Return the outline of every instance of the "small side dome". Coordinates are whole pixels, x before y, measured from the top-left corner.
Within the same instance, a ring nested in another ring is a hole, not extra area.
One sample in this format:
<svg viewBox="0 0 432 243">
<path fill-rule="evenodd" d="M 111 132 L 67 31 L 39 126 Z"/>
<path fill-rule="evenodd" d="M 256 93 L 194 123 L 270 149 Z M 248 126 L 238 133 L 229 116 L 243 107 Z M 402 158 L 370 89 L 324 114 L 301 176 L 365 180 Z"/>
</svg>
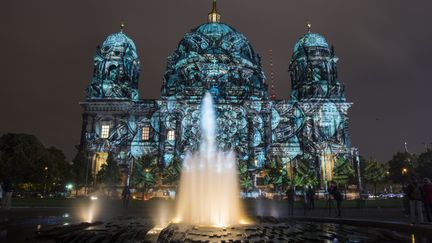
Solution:
<svg viewBox="0 0 432 243">
<path fill-rule="evenodd" d="M 329 46 L 327 42 L 323 36 L 319 34 L 315 33 L 311 33 L 309 32 L 302 36 L 296 43 L 294 49 L 294 54 L 303 48 L 316 47 L 329 48 Z"/>
<path fill-rule="evenodd" d="M 101 49 L 106 52 L 107 51 L 112 48 L 117 47 L 128 47 L 132 49 L 132 50 L 136 52 L 136 47 L 134 43 L 128 36 L 123 33 L 123 31 L 120 31 L 120 32 L 109 35 L 105 40 L 102 45 Z"/>
<path fill-rule="evenodd" d="M 120 32 L 109 35 L 97 49 L 94 59 L 94 71 L 92 80 L 87 90 L 87 99 L 124 99 L 137 100 L 139 99 L 138 82 L 141 69 L 134 42 L 127 36 L 123 32 L 123 24 Z"/>
</svg>

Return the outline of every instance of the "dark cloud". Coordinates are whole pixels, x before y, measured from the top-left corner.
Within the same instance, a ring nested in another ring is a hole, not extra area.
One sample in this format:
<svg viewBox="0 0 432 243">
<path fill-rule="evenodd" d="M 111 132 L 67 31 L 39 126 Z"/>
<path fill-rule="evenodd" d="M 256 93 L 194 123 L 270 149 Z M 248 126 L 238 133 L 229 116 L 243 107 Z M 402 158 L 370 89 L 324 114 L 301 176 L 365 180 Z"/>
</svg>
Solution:
<svg viewBox="0 0 432 243">
<path fill-rule="evenodd" d="M 278 97 L 289 98 L 290 80 L 287 72 L 294 43 L 305 31 L 305 22 L 310 19 L 313 31 L 323 34 L 331 44 L 335 45 L 336 53 L 340 57 L 339 76 L 345 82 L 348 100 L 354 102 L 350 115 L 350 127 L 353 143 L 367 157 L 372 156 L 384 161 L 388 160 L 395 151 L 402 150 L 404 140 L 415 153 L 421 151 L 423 142 L 432 142 L 432 115 L 430 111 L 432 86 L 430 77 L 432 32 L 427 24 L 432 22 L 432 16 L 429 12 L 432 7 L 432 1 L 376 0 L 352 1 L 340 0 L 334 1 L 238 0 L 234 1 L 220 0 L 219 7 L 223 20 L 245 34 L 263 59 L 264 68 L 268 71 L 268 50 L 272 48 Z M 158 98 L 167 55 L 174 49 L 184 33 L 206 21 L 206 15 L 209 11 L 210 1 L 197 0 L 119 1 L 110 0 L 88 1 L 27 1 L 19 0 L 0 2 L 1 55 L 0 60 L 0 97 L 1 119 L 0 133 L 11 132 L 23 132 L 35 134 L 47 145 L 54 145 L 64 150 L 70 159 L 74 153 L 73 146 L 79 142 L 81 123 L 81 109 L 78 104 L 84 97 L 84 91 L 91 77 L 93 67 L 92 60 L 96 46 L 110 33 L 117 32 L 121 21 L 126 23 L 126 32 L 136 43 L 142 64 L 143 72 L 140 81 L 141 96 L 145 98 Z"/>
</svg>

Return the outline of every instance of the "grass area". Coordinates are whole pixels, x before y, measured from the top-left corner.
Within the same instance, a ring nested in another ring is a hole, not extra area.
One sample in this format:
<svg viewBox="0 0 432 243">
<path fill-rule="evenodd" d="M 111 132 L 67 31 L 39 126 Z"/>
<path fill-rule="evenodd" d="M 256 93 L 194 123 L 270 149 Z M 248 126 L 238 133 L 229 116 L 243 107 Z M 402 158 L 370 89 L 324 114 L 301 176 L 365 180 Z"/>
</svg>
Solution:
<svg viewBox="0 0 432 243">
<path fill-rule="evenodd" d="M 12 203 L 13 206 L 30 207 L 73 207 L 83 203 L 87 203 L 90 199 L 80 198 L 13 198 Z M 364 208 L 397 208 L 403 206 L 403 199 L 378 199 L 376 200 L 369 200 L 363 201 Z M 159 201 L 157 200 L 151 200 L 147 201 L 137 200 L 131 200 L 130 207 L 135 208 L 151 206 Z M 347 201 L 343 201 L 343 208 L 357 208 L 360 206 L 360 202 L 356 200 L 351 200 Z M 315 208 L 327 208 L 327 201 L 323 200 L 315 200 Z M 275 200 L 267 200 L 263 199 L 266 203 L 283 204 L 287 204 L 287 201 Z M 245 199 L 244 201 L 247 207 L 256 203 L 256 200 L 252 199 Z M 299 201 L 295 201 L 295 207 L 299 208 L 303 207 L 303 203 Z M 113 200 L 113 202 L 121 205 L 121 200 Z"/>
</svg>

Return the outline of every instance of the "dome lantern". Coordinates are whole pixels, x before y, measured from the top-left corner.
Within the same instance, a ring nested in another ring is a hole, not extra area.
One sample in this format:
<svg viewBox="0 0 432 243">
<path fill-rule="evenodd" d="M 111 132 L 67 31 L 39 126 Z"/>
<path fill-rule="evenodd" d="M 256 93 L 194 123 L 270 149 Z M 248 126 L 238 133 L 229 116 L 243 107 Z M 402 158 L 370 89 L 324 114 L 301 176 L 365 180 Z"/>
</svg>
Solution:
<svg viewBox="0 0 432 243">
<path fill-rule="evenodd" d="M 311 28 L 312 26 L 310 22 L 308 21 L 306 25 L 307 27 L 307 33 L 311 33 Z"/>
<path fill-rule="evenodd" d="M 213 0 L 212 10 L 208 15 L 208 22 L 211 23 L 219 23 L 220 21 L 220 15 L 217 11 L 217 4 L 216 0 Z"/>
<path fill-rule="evenodd" d="M 120 27 L 120 33 L 124 33 L 123 32 L 125 25 L 123 22 L 121 22 Z"/>
<path fill-rule="evenodd" d="M 317 33 L 314 33 L 311 31 L 312 25 L 308 20 L 306 23 L 306 32 L 296 43 L 294 47 L 294 51 L 293 54 L 295 55 L 299 53 L 304 52 L 304 50 L 311 48 L 319 48 L 329 50 L 329 46 L 325 38 L 321 35 Z"/>
</svg>

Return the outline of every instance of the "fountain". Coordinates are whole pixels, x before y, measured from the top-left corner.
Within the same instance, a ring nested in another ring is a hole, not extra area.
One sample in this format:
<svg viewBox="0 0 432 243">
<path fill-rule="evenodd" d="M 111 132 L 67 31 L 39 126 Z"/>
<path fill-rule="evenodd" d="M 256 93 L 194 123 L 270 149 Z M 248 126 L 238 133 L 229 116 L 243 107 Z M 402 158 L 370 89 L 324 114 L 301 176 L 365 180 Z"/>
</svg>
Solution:
<svg viewBox="0 0 432 243">
<path fill-rule="evenodd" d="M 188 154 L 184 160 L 177 203 L 176 217 L 170 225 L 167 221 L 169 207 L 160 202 L 150 207 L 159 211 L 157 219 L 150 219 L 147 214 L 142 218 L 130 215 L 118 216 L 105 223 L 95 221 L 95 210 L 101 206 L 95 205 L 96 201 L 92 202 L 83 215 L 85 223 L 69 225 L 65 224 L 43 230 L 38 229 L 36 239 L 54 239 L 58 242 L 94 242 L 99 241 L 114 242 L 127 242 L 131 241 L 144 242 L 241 242 L 245 241 L 256 242 L 285 242 L 294 241 L 303 242 L 316 241 L 320 242 L 351 241 L 359 242 L 404 241 L 430 238 L 421 228 L 416 229 L 410 226 L 390 223 L 386 226 L 379 222 L 364 222 L 352 220 L 310 218 L 303 221 L 299 219 L 275 217 L 279 215 L 278 211 L 284 211 L 283 207 L 276 210 L 272 202 L 258 201 L 256 207 L 264 209 L 263 203 L 270 204 L 270 212 L 260 212 L 260 216 L 253 216 L 254 222 L 250 223 L 244 220 L 245 216 L 240 200 L 235 153 L 218 151 L 216 144 L 216 119 L 211 95 L 207 93 L 204 97 L 201 107 L 201 142 L 199 150 L 192 154 Z M 395 229 L 403 232 L 394 232 Z"/>
<path fill-rule="evenodd" d="M 201 105 L 201 142 L 199 150 L 193 154 L 188 154 L 184 160 L 182 173 L 180 183 L 176 217 L 175 222 L 179 222 L 196 225 L 216 226 L 221 227 L 231 225 L 236 225 L 244 222 L 244 215 L 242 211 L 239 192 L 240 192 L 237 171 L 235 155 L 233 152 L 222 152 L 217 150 L 215 142 L 216 136 L 216 118 L 211 95 L 206 93 Z"/>
</svg>

